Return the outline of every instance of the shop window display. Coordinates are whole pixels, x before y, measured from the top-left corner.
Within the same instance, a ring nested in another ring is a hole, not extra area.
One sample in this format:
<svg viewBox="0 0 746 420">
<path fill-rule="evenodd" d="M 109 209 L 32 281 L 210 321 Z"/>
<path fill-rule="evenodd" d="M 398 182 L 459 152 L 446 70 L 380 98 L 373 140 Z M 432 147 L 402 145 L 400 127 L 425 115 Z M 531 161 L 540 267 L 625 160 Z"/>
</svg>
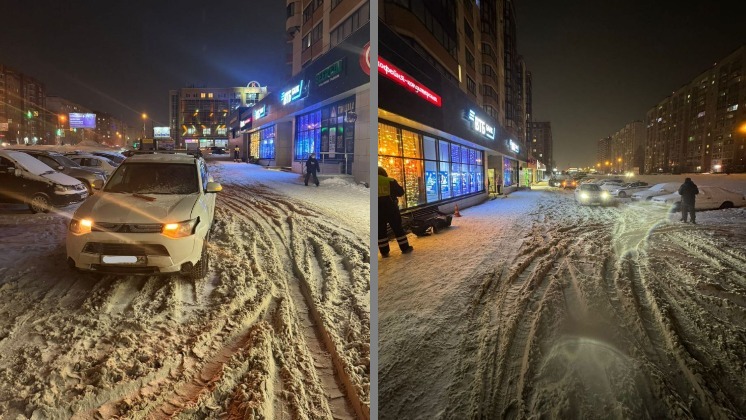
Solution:
<svg viewBox="0 0 746 420">
<path fill-rule="evenodd" d="M 317 111 L 299 116 L 296 121 L 296 133 L 295 156 L 295 160 L 306 160 L 311 153 L 319 154 L 320 144 L 321 120 L 321 111 Z"/>
<path fill-rule="evenodd" d="M 405 190 L 405 197 L 400 203 L 407 208 L 484 191 L 482 162 L 483 152 L 469 147 L 423 135 L 405 128 L 401 128 L 384 123 L 379 123 L 379 136 L 378 140 L 379 164 L 386 168 L 390 176 L 398 180 Z"/>
<path fill-rule="evenodd" d="M 250 134 L 250 147 L 249 145 L 250 152 L 250 156 L 255 157 L 253 158 L 258 158 L 259 154 L 260 133 L 258 131 Z"/>
</svg>

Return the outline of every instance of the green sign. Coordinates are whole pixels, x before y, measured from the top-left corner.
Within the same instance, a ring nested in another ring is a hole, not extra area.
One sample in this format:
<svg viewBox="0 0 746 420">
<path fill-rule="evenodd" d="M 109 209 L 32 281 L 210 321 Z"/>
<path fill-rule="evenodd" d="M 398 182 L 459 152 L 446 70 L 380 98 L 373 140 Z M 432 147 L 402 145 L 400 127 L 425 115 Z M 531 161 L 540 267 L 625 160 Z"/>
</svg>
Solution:
<svg viewBox="0 0 746 420">
<path fill-rule="evenodd" d="M 322 86 L 338 78 L 343 73 L 344 69 L 344 60 L 340 59 L 316 74 L 315 78 L 316 80 L 317 86 Z"/>
</svg>

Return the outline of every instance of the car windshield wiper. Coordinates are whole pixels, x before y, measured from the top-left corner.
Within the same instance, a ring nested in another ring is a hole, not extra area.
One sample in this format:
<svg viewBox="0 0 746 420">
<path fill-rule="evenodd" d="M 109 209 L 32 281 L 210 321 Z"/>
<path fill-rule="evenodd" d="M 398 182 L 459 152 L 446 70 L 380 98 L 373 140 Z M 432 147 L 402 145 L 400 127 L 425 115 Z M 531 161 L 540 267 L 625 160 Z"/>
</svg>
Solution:
<svg viewBox="0 0 746 420">
<path fill-rule="evenodd" d="M 51 170 L 50 171 L 46 171 L 40 174 L 40 175 L 44 175 L 51 174 L 55 173 L 57 171 Z"/>
<path fill-rule="evenodd" d="M 140 194 L 141 193 L 133 193 L 132 196 L 135 197 L 143 199 L 147 201 L 155 201 L 156 199 L 156 198 Z"/>
</svg>

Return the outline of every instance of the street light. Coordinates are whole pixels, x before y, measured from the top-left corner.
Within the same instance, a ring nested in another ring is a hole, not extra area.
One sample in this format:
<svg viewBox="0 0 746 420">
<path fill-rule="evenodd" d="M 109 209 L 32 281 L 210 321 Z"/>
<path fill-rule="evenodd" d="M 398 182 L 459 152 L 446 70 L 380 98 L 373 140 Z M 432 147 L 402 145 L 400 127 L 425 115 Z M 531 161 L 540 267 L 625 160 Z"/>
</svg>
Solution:
<svg viewBox="0 0 746 420">
<path fill-rule="evenodd" d="M 146 113 L 142 113 L 143 125 L 143 136 L 141 137 L 145 138 L 146 136 L 146 123 L 147 117 L 148 117 Z"/>
</svg>

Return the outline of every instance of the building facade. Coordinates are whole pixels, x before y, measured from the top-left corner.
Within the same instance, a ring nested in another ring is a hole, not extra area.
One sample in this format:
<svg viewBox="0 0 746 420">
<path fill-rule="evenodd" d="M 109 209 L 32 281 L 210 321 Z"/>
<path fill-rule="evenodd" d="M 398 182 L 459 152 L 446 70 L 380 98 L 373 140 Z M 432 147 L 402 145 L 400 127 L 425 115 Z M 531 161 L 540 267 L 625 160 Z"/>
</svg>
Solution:
<svg viewBox="0 0 746 420">
<path fill-rule="evenodd" d="M 600 138 L 597 143 L 597 157 L 596 170 L 600 172 L 606 173 L 611 171 L 611 161 L 612 157 L 611 146 L 611 136 Z"/>
<path fill-rule="evenodd" d="M 320 163 L 322 175 L 348 176 L 357 182 L 370 183 L 370 115 L 369 2 L 356 0 L 314 1 L 288 1 L 286 27 L 291 53 L 288 58 L 292 76 L 274 92 L 236 117 L 233 127 L 242 134 L 231 140 L 230 146 L 239 145 L 243 159 L 254 161 L 265 166 L 286 167 L 297 173 L 304 173 L 307 157 L 314 152 Z"/>
<path fill-rule="evenodd" d="M 610 137 L 610 143 L 609 154 L 607 160 L 611 163 L 610 166 L 614 172 L 619 173 L 633 172 L 637 174 L 641 174 L 644 167 L 644 157 L 646 137 L 646 130 L 643 121 L 634 121 L 627 124 Z"/>
<path fill-rule="evenodd" d="M 48 121 L 53 127 L 54 135 L 53 144 L 76 144 L 84 140 L 96 140 L 97 137 L 95 129 L 72 128 L 69 121 L 71 112 L 80 114 L 93 113 L 90 109 L 74 102 L 58 96 L 47 96 L 46 101 L 47 109 L 49 113 Z"/>
<path fill-rule="evenodd" d="M 96 119 L 96 127 L 93 132 L 94 134 L 93 140 L 106 145 L 113 146 L 118 146 L 122 147 L 131 143 L 128 125 L 121 120 L 107 113 L 99 111 L 95 111 Z"/>
<path fill-rule="evenodd" d="M 405 208 L 456 203 L 462 206 L 478 203 L 491 193 L 524 185 L 532 179 L 526 138 L 529 118 L 531 77 L 516 49 L 515 13 L 512 0 L 465 1 L 379 0 L 379 112 L 378 163 L 406 189 L 400 203 Z"/>
<path fill-rule="evenodd" d="M 528 143 L 530 156 L 536 161 L 539 167 L 544 166 L 544 173 L 551 173 L 555 167 L 553 160 L 553 144 L 551 122 L 531 122 L 527 124 L 529 137 L 530 141 Z M 538 181 L 544 177 L 542 173 L 542 177 L 538 177 Z"/>
<path fill-rule="evenodd" d="M 171 135 L 178 147 L 195 148 L 201 148 L 214 146 L 227 147 L 229 138 L 228 127 L 228 115 L 240 107 L 247 107 L 255 104 L 262 100 L 267 94 L 267 87 L 252 81 L 245 87 L 215 88 L 205 88 L 190 87 L 170 91 L 169 124 Z"/>
<path fill-rule="evenodd" d="M 646 173 L 719 172 L 746 172 L 746 125 L 746 81 L 743 76 L 746 65 L 746 46 L 742 46 L 685 85 L 678 89 L 646 113 L 646 139 L 644 169 Z"/>
<path fill-rule="evenodd" d="M 30 76 L 8 67 L 0 64 L 0 142 L 20 144 L 44 144 L 50 141 L 53 134 L 48 123 L 48 114 L 46 110 L 46 89 L 44 84 Z"/>
</svg>

